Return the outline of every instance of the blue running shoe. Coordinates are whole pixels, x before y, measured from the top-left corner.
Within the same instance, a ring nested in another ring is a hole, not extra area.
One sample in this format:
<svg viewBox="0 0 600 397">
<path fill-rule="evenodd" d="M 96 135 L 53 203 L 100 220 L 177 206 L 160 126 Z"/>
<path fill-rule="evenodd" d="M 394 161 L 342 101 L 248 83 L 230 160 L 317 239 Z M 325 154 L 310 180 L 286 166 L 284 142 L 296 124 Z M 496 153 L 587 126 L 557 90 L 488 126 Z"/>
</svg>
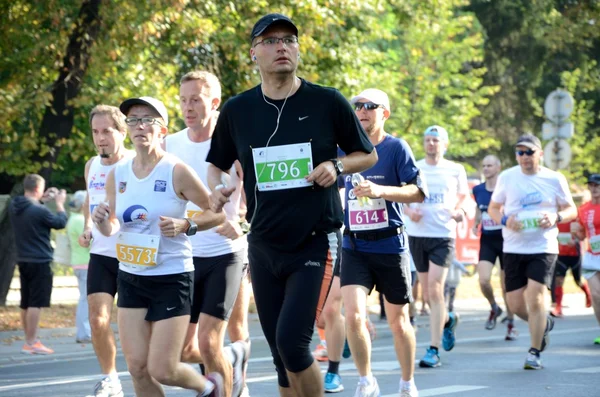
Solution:
<svg viewBox="0 0 600 397">
<path fill-rule="evenodd" d="M 431 348 L 427 348 L 425 356 L 420 360 L 419 365 L 420 367 L 427 368 L 433 368 L 441 366 L 441 362 L 439 354 L 433 349 Z"/>
<path fill-rule="evenodd" d="M 348 342 L 347 338 L 345 341 L 342 357 L 343 355 L 343 358 L 347 359 L 351 357 L 351 351 Z"/>
<path fill-rule="evenodd" d="M 442 344 L 445 351 L 450 351 L 454 348 L 455 342 L 455 330 L 459 322 L 459 315 L 453 312 L 449 312 L 449 320 L 446 324 L 443 333 Z"/>
<path fill-rule="evenodd" d="M 344 390 L 344 387 L 341 382 L 341 378 L 339 374 L 330 373 L 328 372 L 325 377 L 324 384 L 324 389 L 326 393 L 336 393 L 340 392 Z"/>
</svg>

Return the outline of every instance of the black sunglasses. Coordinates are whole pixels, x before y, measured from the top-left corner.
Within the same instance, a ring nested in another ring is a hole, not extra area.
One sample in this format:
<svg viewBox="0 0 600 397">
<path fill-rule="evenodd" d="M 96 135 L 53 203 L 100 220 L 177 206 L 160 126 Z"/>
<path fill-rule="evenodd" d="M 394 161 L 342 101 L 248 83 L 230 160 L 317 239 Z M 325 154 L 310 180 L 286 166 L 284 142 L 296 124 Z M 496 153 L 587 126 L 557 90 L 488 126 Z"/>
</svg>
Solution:
<svg viewBox="0 0 600 397">
<path fill-rule="evenodd" d="M 529 149 L 525 151 L 523 150 L 517 150 L 516 153 L 519 156 L 527 155 L 528 156 L 532 156 L 536 151 L 532 149 Z"/>
<path fill-rule="evenodd" d="M 377 104 L 370 102 L 366 103 L 358 102 L 354 104 L 354 106 L 356 111 L 359 111 L 364 108 L 363 107 L 367 110 L 373 110 L 382 107 L 382 105 Z"/>
</svg>

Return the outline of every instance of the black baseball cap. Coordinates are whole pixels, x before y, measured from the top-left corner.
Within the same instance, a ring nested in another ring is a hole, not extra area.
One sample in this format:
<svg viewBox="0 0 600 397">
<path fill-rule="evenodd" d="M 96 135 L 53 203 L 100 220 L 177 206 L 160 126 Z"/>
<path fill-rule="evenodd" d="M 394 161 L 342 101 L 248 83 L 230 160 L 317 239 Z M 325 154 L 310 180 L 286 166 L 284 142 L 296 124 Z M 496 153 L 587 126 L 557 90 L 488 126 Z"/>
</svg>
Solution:
<svg viewBox="0 0 600 397">
<path fill-rule="evenodd" d="M 272 26 L 277 24 L 286 25 L 290 27 L 294 30 L 296 37 L 298 34 L 298 30 L 296 26 L 289 17 L 281 14 L 275 13 L 271 13 L 273 14 L 268 14 L 260 18 L 255 24 L 252 30 L 251 35 L 251 41 L 262 34 L 265 30 Z"/>
<path fill-rule="evenodd" d="M 600 184 L 600 174 L 599 174 L 595 173 L 597 174 L 592 174 L 588 175 L 587 182 L 588 183 Z"/>
<path fill-rule="evenodd" d="M 527 147 L 531 149 L 542 149 L 541 141 L 534 135 L 530 134 L 524 134 L 519 137 L 515 146 L 523 146 Z"/>
</svg>

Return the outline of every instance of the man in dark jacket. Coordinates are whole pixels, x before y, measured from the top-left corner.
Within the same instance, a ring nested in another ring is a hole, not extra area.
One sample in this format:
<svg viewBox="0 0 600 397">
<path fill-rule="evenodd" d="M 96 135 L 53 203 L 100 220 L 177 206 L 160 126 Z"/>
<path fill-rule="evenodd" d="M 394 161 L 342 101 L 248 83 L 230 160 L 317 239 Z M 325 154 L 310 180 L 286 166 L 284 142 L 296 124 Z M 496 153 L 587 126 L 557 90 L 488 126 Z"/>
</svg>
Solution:
<svg viewBox="0 0 600 397">
<path fill-rule="evenodd" d="M 10 203 L 9 212 L 16 243 L 21 287 L 21 318 L 25 333 L 26 340 L 21 352 L 25 354 L 53 354 L 53 350 L 46 347 L 37 338 L 37 333 L 40 316 L 41 308 L 50 306 L 53 276 L 51 265 L 53 258 L 53 252 L 50 235 L 51 229 L 61 229 L 65 227 L 67 220 L 64 205 L 66 198 L 66 190 L 49 189 L 44 193 L 45 181 L 40 175 L 30 174 L 24 178 L 24 195 L 16 197 Z M 55 199 L 57 214 L 54 214 L 41 203 L 48 200 Z"/>
</svg>

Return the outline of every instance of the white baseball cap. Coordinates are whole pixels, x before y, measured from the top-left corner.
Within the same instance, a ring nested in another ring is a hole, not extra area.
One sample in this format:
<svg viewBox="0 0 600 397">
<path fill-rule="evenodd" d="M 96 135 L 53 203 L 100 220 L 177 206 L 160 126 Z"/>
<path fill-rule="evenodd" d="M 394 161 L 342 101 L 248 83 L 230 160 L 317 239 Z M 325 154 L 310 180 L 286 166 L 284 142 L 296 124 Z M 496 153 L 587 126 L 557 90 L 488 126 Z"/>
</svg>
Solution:
<svg viewBox="0 0 600 397">
<path fill-rule="evenodd" d="M 388 95 L 380 89 L 369 88 L 361 92 L 359 95 L 355 96 L 350 100 L 353 105 L 357 102 L 362 99 L 382 106 L 386 109 L 391 112 Z"/>
<path fill-rule="evenodd" d="M 122 113 L 127 116 L 128 111 L 135 105 L 143 105 L 148 106 L 154 109 L 160 116 L 164 120 L 166 127 L 168 124 L 168 113 L 166 108 L 164 104 L 159 100 L 152 97 L 145 96 L 143 97 L 135 98 L 131 98 L 126 100 L 121 103 L 119 107 Z"/>
</svg>

